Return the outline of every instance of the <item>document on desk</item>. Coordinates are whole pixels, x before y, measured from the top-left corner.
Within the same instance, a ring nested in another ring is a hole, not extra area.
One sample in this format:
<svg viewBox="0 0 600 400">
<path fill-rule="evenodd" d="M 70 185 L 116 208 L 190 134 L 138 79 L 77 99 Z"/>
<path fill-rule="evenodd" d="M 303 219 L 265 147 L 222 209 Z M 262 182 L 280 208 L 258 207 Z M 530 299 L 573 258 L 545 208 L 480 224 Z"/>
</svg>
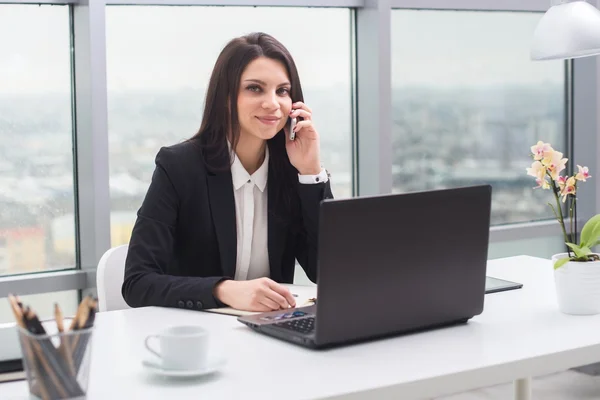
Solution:
<svg viewBox="0 0 600 400">
<path fill-rule="evenodd" d="M 244 316 L 258 314 L 261 312 L 254 312 L 239 310 L 229 307 L 224 307 L 220 308 L 207 309 L 203 311 L 209 312 L 229 315 L 238 316 Z M 296 299 L 296 307 L 300 307 L 309 306 L 315 304 L 316 298 L 309 296 L 304 296 L 293 294 Z"/>
</svg>

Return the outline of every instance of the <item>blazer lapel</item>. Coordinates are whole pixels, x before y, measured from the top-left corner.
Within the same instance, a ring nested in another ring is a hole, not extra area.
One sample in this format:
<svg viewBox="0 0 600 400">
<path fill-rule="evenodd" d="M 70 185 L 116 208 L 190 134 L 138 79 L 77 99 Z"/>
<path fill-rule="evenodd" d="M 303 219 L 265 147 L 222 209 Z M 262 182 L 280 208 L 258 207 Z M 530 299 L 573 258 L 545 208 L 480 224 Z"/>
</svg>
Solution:
<svg viewBox="0 0 600 400">
<path fill-rule="evenodd" d="M 288 221 L 282 219 L 278 205 L 280 200 L 275 197 L 277 188 L 273 187 L 272 183 L 268 181 L 267 187 L 268 195 L 268 250 L 270 269 L 270 278 L 280 283 L 283 277 L 282 268 L 282 260 L 284 248 L 286 240 L 287 227 Z M 268 174 L 272 176 L 270 167 Z"/>
<path fill-rule="evenodd" d="M 233 189 L 232 176 L 230 171 L 208 174 L 208 188 L 210 205 L 218 243 L 222 269 L 224 276 L 235 278 L 237 251 L 237 242 L 235 212 L 235 202 Z"/>
</svg>

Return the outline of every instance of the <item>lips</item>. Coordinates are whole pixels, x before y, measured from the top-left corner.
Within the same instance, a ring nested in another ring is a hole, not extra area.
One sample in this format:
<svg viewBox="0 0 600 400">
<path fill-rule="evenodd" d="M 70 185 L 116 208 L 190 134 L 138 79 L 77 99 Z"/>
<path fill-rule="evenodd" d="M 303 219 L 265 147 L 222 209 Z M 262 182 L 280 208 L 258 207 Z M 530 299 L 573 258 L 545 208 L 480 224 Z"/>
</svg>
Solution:
<svg viewBox="0 0 600 400">
<path fill-rule="evenodd" d="M 269 125 L 275 125 L 279 122 L 281 118 L 273 116 L 265 116 L 263 117 L 256 117 L 258 120 L 264 124 Z"/>
</svg>

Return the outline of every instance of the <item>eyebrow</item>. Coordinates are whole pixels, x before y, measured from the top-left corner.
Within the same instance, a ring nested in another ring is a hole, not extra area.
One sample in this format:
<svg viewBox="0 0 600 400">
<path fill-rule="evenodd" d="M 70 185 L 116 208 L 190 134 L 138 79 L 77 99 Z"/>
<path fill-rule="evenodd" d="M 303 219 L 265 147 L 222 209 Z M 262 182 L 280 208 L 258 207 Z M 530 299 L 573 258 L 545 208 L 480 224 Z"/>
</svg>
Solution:
<svg viewBox="0 0 600 400">
<path fill-rule="evenodd" d="M 245 82 L 252 82 L 257 83 L 262 85 L 267 86 L 267 85 L 264 81 L 257 79 L 246 79 Z M 278 87 L 284 86 L 288 86 L 292 85 L 290 83 L 286 81 L 278 85 Z"/>
</svg>

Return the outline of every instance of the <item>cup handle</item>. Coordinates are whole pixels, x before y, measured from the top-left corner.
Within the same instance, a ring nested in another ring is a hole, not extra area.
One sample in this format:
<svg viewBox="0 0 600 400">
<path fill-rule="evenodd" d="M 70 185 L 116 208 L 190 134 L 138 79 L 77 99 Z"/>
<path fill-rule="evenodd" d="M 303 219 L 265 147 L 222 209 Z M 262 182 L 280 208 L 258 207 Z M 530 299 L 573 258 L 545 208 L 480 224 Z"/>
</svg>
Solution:
<svg viewBox="0 0 600 400">
<path fill-rule="evenodd" d="M 158 335 L 151 335 L 147 336 L 144 343 L 147 350 L 149 351 L 155 355 L 159 358 L 163 358 L 162 357 L 159 352 L 151 348 L 150 344 L 149 343 L 150 339 L 156 338 L 160 338 L 159 337 Z"/>
</svg>

